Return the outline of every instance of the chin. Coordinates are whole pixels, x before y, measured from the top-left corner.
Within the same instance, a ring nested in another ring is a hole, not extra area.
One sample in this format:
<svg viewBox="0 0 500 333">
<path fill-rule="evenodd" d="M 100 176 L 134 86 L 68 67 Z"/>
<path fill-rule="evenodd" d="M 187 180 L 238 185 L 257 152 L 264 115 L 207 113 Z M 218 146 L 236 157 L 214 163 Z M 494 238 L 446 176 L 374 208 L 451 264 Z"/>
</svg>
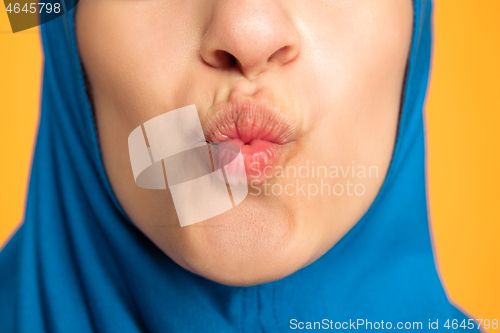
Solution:
<svg viewBox="0 0 500 333">
<path fill-rule="evenodd" d="M 264 205 L 257 200 L 247 200 L 242 204 L 223 214 L 191 226 L 184 227 L 180 230 L 182 242 L 182 254 L 171 256 L 173 260 L 189 271 L 222 284 L 236 286 L 247 286 L 265 283 L 283 278 L 295 272 L 311 262 L 314 255 L 311 246 L 306 246 L 306 240 L 301 238 L 300 227 L 285 207 L 279 207 L 276 203 Z"/>
</svg>

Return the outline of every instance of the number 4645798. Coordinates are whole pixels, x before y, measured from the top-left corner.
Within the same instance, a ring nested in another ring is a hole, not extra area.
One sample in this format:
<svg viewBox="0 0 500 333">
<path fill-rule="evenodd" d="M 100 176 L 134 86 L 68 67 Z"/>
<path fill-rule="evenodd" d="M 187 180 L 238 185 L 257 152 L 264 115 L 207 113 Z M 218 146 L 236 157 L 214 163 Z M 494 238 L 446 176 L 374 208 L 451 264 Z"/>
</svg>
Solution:
<svg viewBox="0 0 500 333">
<path fill-rule="evenodd" d="M 458 329 L 459 327 L 465 329 L 483 328 L 488 329 L 492 328 L 493 329 L 498 329 L 499 327 L 498 319 L 469 319 L 466 323 L 465 319 L 459 324 L 458 320 L 454 318 L 451 322 L 449 318 L 443 326 L 448 329 Z"/>
<path fill-rule="evenodd" d="M 48 3 L 30 3 L 28 9 L 28 3 L 25 3 L 23 7 L 21 8 L 19 3 L 14 3 L 16 4 L 9 3 L 6 9 L 7 12 L 12 13 L 12 12 L 17 13 L 22 13 L 20 12 L 29 13 L 37 13 L 37 4 L 39 9 L 38 13 L 42 13 L 42 12 L 45 8 L 45 12 L 48 13 L 54 12 L 55 13 L 60 13 L 61 9 L 60 7 L 60 3 L 54 3 L 56 4 Z"/>
</svg>

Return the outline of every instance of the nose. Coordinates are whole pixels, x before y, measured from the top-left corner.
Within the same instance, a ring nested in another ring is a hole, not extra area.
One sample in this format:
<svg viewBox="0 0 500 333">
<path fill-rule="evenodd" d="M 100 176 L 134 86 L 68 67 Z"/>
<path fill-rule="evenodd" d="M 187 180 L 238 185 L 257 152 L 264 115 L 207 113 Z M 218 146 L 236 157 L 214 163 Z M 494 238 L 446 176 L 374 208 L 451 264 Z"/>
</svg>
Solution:
<svg viewBox="0 0 500 333">
<path fill-rule="evenodd" d="M 286 65 L 296 58 L 300 50 L 300 38 L 299 33 L 280 1 L 268 0 L 223 0 L 216 2 L 211 21 L 202 39 L 200 51 L 202 59 L 213 68 L 226 70 L 231 69 L 238 69 L 245 77 L 252 79 L 268 69 L 271 64 L 282 66 Z"/>
</svg>

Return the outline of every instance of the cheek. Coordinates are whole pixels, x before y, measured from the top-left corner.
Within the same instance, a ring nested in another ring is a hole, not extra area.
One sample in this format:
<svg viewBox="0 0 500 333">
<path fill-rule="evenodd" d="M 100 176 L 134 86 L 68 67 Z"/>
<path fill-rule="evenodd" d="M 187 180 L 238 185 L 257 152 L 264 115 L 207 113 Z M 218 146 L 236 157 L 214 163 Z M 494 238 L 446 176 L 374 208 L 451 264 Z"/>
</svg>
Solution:
<svg viewBox="0 0 500 333">
<path fill-rule="evenodd" d="M 123 207 L 132 220 L 147 225 L 153 221 L 174 225 L 178 223 L 175 213 L 172 213 L 173 201 L 168 191 L 155 191 L 145 190 L 137 187 L 132 177 L 127 142 L 129 133 L 138 125 L 161 113 L 174 107 L 168 105 L 183 79 L 191 61 L 189 55 L 190 46 L 185 40 L 193 40 L 188 35 L 195 32 L 185 27 L 193 24 L 193 19 L 188 19 L 193 1 L 176 2 L 169 5 L 175 16 L 167 17 L 159 2 L 146 1 L 142 2 L 130 1 L 101 1 L 97 2 L 82 0 L 77 7 L 76 18 L 76 32 L 80 55 L 91 85 L 93 104 L 96 111 L 97 128 L 104 164 L 113 189 Z M 147 206 L 151 209 L 140 209 Z"/>
<path fill-rule="evenodd" d="M 318 76 L 318 85 L 323 91 L 322 96 L 326 98 L 331 97 L 330 101 L 336 102 L 349 99 L 357 102 L 369 100 L 393 91 L 401 85 L 402 75 L 406 64 L 411 36 L 412 22 L 411 1 L 389 1 L 385 0 L 361 5 L 355 5 L 346 12 L 339 11 L 329 14 L 322 14 L 323 20 L 308 21 L 309 46 L 311 57 L 311 72 Z"/>
<path fill-rule="evenodd" d="M 346 214 L 348 220 L 356 221 L 369 206 L 378 192 L 389 166 L 395 141 L 404 73 L 410 46 L 412 27 L 412 1 L 381 0 L 368 3 L 354 0 L 349 8 L 335 8 L 330 11 L 311 5 L 304 12 L 300 26 L 305 40 L 303 69 L 302 99 L 307 100 L 311 118 L 311 128 L 309 139 L 304 145 L 303 154 L 292 162 L 298 165 L 313 161 L 318 165 L 335 166 L 347 166 L 376 167 L 377 176 L 369 179 L 353 179 L 353 183 L 361 183 L 366 189 L 365 196 L 336 196 L 334 205 L 323 197 L 316 198 L 318 207 L 329 205 L 337 209 L 337 214 Z M 314 212 L 314 208 L 308 201 L 307 211 Z M 330 179 L 330 185 L 334 186 L 338 179 Z"/>
<path fill-rule="evenodd" d="M 164 67 L 165 60 L 180 59 L 174 50 L 178 41 L 183 39 L 181 31 L 172 20 L 166 20 L 171 26 L 165 28 L 174 31 L 171 35 L 172 48 L 165 47 L 165 43 L 158 43 L 160 29 L 155 29 L 157 23 L 151 13 L 157 12 L 159 8 L 146 8 L 146 1 L 142 4 L 134 1 L 90 1 L 82 0 L 77 7 L 76 18 L 76 31 L 79 50 L 84 67 L 91 83 L 92 100 L 95 111 L 99 141 L 105 168 L 112 187 L 121 205 L 131 219 L 148 226 L 154 221 L 160 221 L 168 226 L 178 223 L 175 213 L 169 208 L 173 206 L 171 195 L 166 191 L 153 191 L 138 188 L 133 180 L 127 144 L 128 136 L 135 127 L 151 117 L 147 110 L 158 109 L 154 98 L 159 86 L 168 91 L 170 83 L 162 85 L 154 74 L 159 67 L 173 70 L 182 66 Z M 168 72 L 164 75 L 179 75 L 174 72 Z M 140 209 L 146 207 L 151 209 Z"/>
<path fill-rule="evenodd" d="M 308 97 L 313 115 L 313 123 L 325 136 L 342 143 L 350 151 L 369 152 L 373 147 L 372 142 L 383 143 L 384 147 L 392 148 L 398 113 L 403 80 L 410 44 L 412 28 L 412 1 L 381 0 L 368 3 L 354 0 L 348 8 L 334 8 L 330 10 L 312 6 L 301 23 L 302 33 L 306 36 L 305 53 L 309 60 L 307 74 L 313 83 L 308 83 L 307 87 L 314 87 L 315 92 Z M 352 157 L 348 152 L 338 156 Z"/>
<path fill-rule="evenodd" d="M 168 100 L 179 88 L 179 82 L 185 82 L 193 56 L 193 48 L 196 32 L 192 25 L 202 25 L 193 19 L 192 1 L 182 1 L 170 3 L 167 12 L 161 2 L 143 1 L 103 1 L 95 3 L 90 1 L 80 1 L 77 13 L 77 36 L 82 61 L 92 84 L 94 101 L 101 109 L 115 111 L 117 117 L 127 117 L 133 124 L 145 122 L 154 110 L 165 108 L 157 102 Z"/>
</svg>

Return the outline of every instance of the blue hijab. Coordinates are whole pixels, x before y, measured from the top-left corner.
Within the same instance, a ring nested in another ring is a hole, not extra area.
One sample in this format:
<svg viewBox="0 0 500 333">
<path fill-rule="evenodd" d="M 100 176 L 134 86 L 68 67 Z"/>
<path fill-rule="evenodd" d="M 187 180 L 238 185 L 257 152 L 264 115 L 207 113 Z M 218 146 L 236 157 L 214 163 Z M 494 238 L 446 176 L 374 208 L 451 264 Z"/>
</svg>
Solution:
<svg viewBox="0 0 500 333">
<path fill-rule="evenodd" d="M 381 325 L 421 322 L 423 330 L 427 330 L 430 322 L 438 321 L 439 329 L 456 318 L 459 324 L 467 318 L 449 302 L 436 271 L 428 225 L 426 198 L 424 126 L 422 113 L 427 87 L 431 55 L 432 36 L 431 23 L 431 0 L 414 0 L 414 30 L 398 136 L 390 168 L 382 188 L 366 214 L 333 248 L 314 263 L 281 280 L 251 287 L 234 287 L 222 285 L 193 274 L 177 265 L 136 228 L 121 208 L 111 188 L 103 167 L 90 104 L 87 96 L 74 34 L 74 10 L 41 26 L 45 59 L 41 116 L 33 164 L 24 223 L 0 254 L 0 332 L 41 332 L 281 332 L 310 326 L 334 327 L 353 328 L 358 319 Z M 355 326 L 359 329 L 371 328 L 367 325 Z"/>
</svg>

